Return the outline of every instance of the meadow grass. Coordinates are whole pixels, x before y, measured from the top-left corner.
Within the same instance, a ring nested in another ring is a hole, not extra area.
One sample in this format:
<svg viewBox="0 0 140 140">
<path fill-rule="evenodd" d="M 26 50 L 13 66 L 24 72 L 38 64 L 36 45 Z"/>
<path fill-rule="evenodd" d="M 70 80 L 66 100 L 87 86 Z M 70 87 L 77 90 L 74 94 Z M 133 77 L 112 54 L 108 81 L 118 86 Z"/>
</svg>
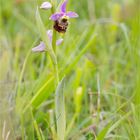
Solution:
<svg viewBox="0 0 140 140">
<path fill-rule="evenodd" d="M 0 140 L 64 140 L 140 140 L 140 50 L 140 4 L 139 0 L 113 0 L 78 0 L 80 1 L 69 0 L 68 7 L 79 14 L 79 18 L 70 20 L 70 25 L 64 37 L 64 41 L 62 45 L 56 48 L 57 55 L 59 80 L 57 81 L 54 68 L 49 53 L 34 53 L 30 50 L 37 45 L 42 38 L 47 42 L 48 39 L 44 38 L 44 28 L 48 28 L 52 27 L 53 22 L 48 20 L 51 11 L 35 10 L 43 1 L 25 0 L 1 0 L 0 7 Z M 57 0 L 58 4 L 63 1 Z"/>
</svg>

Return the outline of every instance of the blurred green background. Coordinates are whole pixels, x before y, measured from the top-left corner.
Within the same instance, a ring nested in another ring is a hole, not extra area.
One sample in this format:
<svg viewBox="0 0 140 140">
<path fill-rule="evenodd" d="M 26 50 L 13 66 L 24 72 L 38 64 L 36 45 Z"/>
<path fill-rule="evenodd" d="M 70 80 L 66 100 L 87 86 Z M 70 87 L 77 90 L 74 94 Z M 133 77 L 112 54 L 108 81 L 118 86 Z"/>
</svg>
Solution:
<svg viewBox="0 0 140 140">
<path fill-rule="evenodd" d="M 79 13 L 79 19 L 70 19 L 70 25 L 65 35 L 63 44 L 57 48 L 59 71 L 61 76 L 65 75 L 66 79 L 64 92 L 65 98 L 65 103 L 67 126 L 67 131 L 66 140 L 126 140 L 140 140 L 140 64 L 140 0 L 135 0 L 69 0 L 68 7 L 69 10 Z M 49 140 L 53 139 L 54 135 L 53 131 L 55 124 L 53 119 L 54 115 L 54 89 L 53 68 L 49 56 L 44 53 L 32 53 L 31 49 L 39 43 L 40 39 L 35 19 L 36 6 L 39 5 L 44 1 L 26 0 L 0 0 L 0 140 Z M 40 10 L 40 14 L 47 29 L 52 28 L 53 22 L 47 20 L 52 12 Z M 93 41 L 92 38 L 96 33 L 96 37 Z"/>
</svg>

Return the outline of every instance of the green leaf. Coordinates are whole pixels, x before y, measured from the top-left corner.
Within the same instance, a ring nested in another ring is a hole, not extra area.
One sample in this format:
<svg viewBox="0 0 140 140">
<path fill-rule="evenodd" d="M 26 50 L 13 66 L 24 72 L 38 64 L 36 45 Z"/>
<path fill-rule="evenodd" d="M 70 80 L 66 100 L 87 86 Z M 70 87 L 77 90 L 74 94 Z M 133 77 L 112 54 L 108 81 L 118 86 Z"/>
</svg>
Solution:
<svg viewBox="0 0 140 140">
<path fill-rule="evenodd" d="M 66 127 L 66 121 L 65 112 L 65 108 L 64 93 L 64 79 L 62 79 L 61 83 L 60 81 L 56 90 L 55 101 L 55 110 L 57 129 L 57 136 L 58 140 L 64 140 Z"/>
<path fill-rule="evenodd" d="M 45 44 L 47 48 L 47 50 L 51 50 L 52 46 L 51 47 L 51 42 L 50 42 L 46 32 L 46 30 L 41 18 L 40 15 L 38 8 L 37 7 L 36 14 L 36 21 L 39 32 L 41 37 Z"/>
<path fill-rule="evenodd" d="M 50 91 L 50 89 L 52 89 L 51 92 L 54 88 L 55 87 L 52 87 L 53 82 L 54 78 L 55 77 L 50 77 L 39 89 L 36 94 L 35 94 L 27 105 L 24 109 L 23 112 L 25 112 L 31 105 L 35 108 L 37 108 L 50 94 L 49 95 L 47 91 Z"/>
<path fill-rule="evenodd" d="M 106 135 L 108 131 L 111 126 L 112 123 L 110 123 L 104 127 L 98 135 L 96 139 L 97 140 L 104 140 Z"/>
<path fill-rule="evenodd" d="M 33 123 L 34 123 L 34 128 L 35 128 L 38 140 L 43 140 L 41 132 L 41 129 L 39 128 L 37 123 L 35 119 Z"/>
<path fill-rule="evenodd" d="M 44 25 L 40 16 L 38 8 L 37 7 L 36 14 L 36 19 L 38 30 L 39 28 L 40 35 L 42 39 L 46 46 L 46 48 L 54 64 L 56 65 L 57 63 L 56 57 L 54 51 L 53 52 L 51 41 L 50 42 L 48 35 L 47 37 L 46 29 Z"/>
</svg>

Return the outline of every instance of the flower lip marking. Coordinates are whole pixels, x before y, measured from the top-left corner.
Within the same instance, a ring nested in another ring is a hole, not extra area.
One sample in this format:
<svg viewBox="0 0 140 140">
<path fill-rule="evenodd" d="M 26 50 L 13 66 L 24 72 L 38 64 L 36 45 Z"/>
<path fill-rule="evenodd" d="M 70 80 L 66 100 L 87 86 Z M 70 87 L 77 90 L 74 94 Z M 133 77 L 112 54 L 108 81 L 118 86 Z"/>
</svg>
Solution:
<svg viewBox="0 0 140 140">
<path fill-rule="evenodd" d="M 64 17 L 60 18 L 60 19 L 55 21 L 54 25 L 54 29 L 60 33 L 65 33 L 67 29 L 68 25 L 68 19 L 65 17 Z"/>
<path fill-rule="evenodd" d="M 68 0 L 64 0 L 64 1 L 60 7 L 60 12 L 55 13 L 49 18 L 55 22 L 54 25 L 54 29 L 59 32 L 61 33 L 65 33 L 68 26 L 68 19 L 71 18 L 77 18 L 78 16 L 78 14 L 74 12 L 70 11 L 67 12 L 66 9 L 66 7 Z"/>
</svg>

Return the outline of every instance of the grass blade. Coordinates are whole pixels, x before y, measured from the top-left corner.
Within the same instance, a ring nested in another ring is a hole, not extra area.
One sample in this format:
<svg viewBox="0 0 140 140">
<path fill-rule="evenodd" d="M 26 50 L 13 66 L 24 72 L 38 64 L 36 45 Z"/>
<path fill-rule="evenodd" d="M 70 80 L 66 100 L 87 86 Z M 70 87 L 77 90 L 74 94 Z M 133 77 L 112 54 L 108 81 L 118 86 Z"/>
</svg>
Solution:
<svg viewBox="0 0 140 140">
<path fill-rule="evenodd" d="M 37 92 L 32 98 L 31 100 L 24 109 L 23 112 L 25 112 L 32 104 L 34 108 L 37 108 L 44 100 L 45 99 L 47 98 L 45 97 L 50 95 L 46 95 L 47 88 L 51 86 L 53 82 L 54 77 L 51 77 L 50 79 L 46 81 L 44 85 L 42 86 L 41 87 Z"/>
<path fill-rule="evenodd" d="M 64 93 L 64 78 L 61 82 L 60 81 L 56 90 L 55 101 L 55 111 L 56 115 L 57 131 L 57 136 L 58 140 L 64 140 L 65 134 L 66 124 L 65 109 Z"/>
<path fill-rule="evenodd" d="M 107 133 L 112 124 L 110 122 L 108 125 L 104 127 L 98 135 L 96 139 L 97 140 L 104 140 Z"/>
<path fill-rule="evenodd" d="M 66 66 L 66 67 L 62 73 L 63 73 L 63 74 L 62 78 L 65 74 L 66 76 L 74 67 L 78 62 L 80 59 L 88 49 L 92 44 L 95 40 L 96 36 L 96 34 L 93 34 L 92 38 L 90 40 L 87 44 L 79 53 L 72 62 L 72 63 L 68 65 L 70 66 Z"/>
</svg>

